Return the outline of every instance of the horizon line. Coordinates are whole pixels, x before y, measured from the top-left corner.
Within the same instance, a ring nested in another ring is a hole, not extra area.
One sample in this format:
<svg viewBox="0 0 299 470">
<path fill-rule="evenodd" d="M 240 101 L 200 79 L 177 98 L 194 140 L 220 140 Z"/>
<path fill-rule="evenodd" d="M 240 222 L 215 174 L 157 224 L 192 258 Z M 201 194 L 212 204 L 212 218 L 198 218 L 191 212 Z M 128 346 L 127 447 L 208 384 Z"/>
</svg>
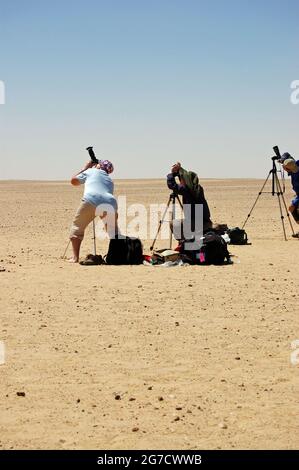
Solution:
<svg viewBox="0 0 299 470">
<path fill-rule="evenodd" d="M 64 183 L 70 183 L 69 179 L 58 180 L 52 179 L 16 179 L 2 178 L 1 180 L 0 178 L 0 183 L 3 182 L 43 182 Z M 202 180 L 209 180 L 213 181 L 218 180 L 247 180 L 245 181 L 252 180 L 262 180 L 265 178 L 259 177 L 250 177 L 246 178 L 242 177 L 217 177 L 213 178 L 209 177 L 203 177 L 199 179 Z M 165 181 L 165 178 L 153 178 L 138 177 L 134 178 L 113 178 L 113 181 L 136 181 L 140 180 L 145 181 L 143 180 L 151 181 L 149 180 Z"/>
</svg>

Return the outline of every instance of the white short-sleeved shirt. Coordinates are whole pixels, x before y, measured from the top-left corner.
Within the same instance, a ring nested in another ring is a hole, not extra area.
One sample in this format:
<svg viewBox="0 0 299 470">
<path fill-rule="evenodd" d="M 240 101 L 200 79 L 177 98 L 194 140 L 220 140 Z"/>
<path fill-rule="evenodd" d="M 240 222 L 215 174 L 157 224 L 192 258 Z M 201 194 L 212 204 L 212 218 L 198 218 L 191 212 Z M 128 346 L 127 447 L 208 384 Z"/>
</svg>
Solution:
<svg viewBox="0 0 299 470">
<path fill-rule="evenodd" d="M 109 175 L 103 170 L 95 168 L 90 168 L 76 176 L 80 183 L 85 185 L 84 191 L 83 200 L 88 202 L 96 207 L 100 205 L 111 205 L 114 210 L 117 210 L 117 203 L 115 197 L 113 196 L 114 186 L 113 182 Z"/>
</svg>

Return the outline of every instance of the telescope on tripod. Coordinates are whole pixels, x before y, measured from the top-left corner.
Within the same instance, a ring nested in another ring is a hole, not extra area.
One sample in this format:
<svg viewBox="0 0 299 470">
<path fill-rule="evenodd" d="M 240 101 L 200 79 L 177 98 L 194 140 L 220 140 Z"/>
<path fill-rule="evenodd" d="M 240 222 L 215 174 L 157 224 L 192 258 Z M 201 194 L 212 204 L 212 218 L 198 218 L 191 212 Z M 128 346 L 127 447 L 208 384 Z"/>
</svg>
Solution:
<svg viewBox="0 0 299 470">
<path fill-rule="evenodd" d="M 280 212 L 280 216 L 282 224 L 283 233 L 285 241 L 287 241 L 286 228 L 285 230 L 284 209 L 293 235 L 294 236 L 295 234 L 294 230 L 290 217 L 284 197 L 284 193 L 278 176 L 277 163 L 278 162 L 280 163 L 282 159 L 278 146 L 274 146 L 273 148 L 275 155 L 271 157 L 272 163 L 272 167 L 259 193 L 242 227 L 242 230 L 248 221 L 256 205 L 261 194 L 272 194 L 272 196 L 277 196 L 279 207 Z M 271 192 L 263 190 L 265 187 L 270 177 L 272 178 L 272 188 Z"/>
</svg>

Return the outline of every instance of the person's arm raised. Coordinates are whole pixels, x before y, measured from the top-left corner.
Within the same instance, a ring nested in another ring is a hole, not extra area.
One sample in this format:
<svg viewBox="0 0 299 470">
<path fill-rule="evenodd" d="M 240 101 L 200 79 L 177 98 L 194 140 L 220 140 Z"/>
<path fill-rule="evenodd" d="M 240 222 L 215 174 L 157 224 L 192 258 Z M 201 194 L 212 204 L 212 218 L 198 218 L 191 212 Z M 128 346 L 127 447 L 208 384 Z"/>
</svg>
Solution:
<svg viewBox="0 0 299 470">
<path fill-rule="evenodd" d="M 94 166 L 94 164 L 90 159 L 81 170 L 75 175 L 71 178 L 71 184 L 75 186 L 77 186 L 81 184 L 77 177 L 79 175 L 88 169 Z"/>
<path fill-rule="evenodd" d="M 88 161 L 87 161 L 83 168 L 76 174 L 79 174 L 96 165 L 95 164 L 95 163 L 90 160 Z"/>
</svg>

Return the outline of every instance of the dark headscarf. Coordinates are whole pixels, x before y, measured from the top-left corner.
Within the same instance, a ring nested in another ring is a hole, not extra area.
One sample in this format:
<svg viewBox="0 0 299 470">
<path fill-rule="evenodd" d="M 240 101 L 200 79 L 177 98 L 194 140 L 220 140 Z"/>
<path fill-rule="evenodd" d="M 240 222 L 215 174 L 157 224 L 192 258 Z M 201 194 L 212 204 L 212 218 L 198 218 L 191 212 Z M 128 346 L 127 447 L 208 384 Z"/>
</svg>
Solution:
<svg viewBox="0 0 299 470">
<path fill-rule="evenodd" d="M 179 173 L 179 177 L 183 179 L 184 179 L 185 183 L 193 197 L 196 202 L 200 202 L 200 201 L 203 196 L 203 189 L 199 182 L 199 178 L 197 174 L 195 172 L 184 170 L 186 169 L 180 168 Z"/>
</svg>

